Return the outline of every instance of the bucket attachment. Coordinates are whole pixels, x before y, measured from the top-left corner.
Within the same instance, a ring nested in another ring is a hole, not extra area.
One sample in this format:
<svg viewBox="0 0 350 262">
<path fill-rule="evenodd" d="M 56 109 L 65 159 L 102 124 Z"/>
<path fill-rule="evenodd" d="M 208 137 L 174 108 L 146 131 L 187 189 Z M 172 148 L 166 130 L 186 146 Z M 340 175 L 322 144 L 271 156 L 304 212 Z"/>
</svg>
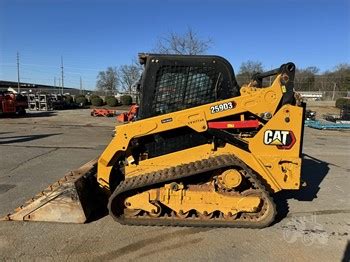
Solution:
<svg viewBox="0 0 350 262">
<path fill-rule="evenodd" d="M 51 185 L 21 206 L 15 209 L 13 213 L 8 215 L 0 219 L 10 221 L 14 220 L 23 221 L 40 221 L 51 222 L 74 223 L 84 223 L 88 221 L 91 216 L 95 216 L 98 213 L 105 212 L 100 209 L 106 209 L 107 203 L 104 203 L 106 198 L 99 187 L 96 178 L 97 159 L 95 159 L 70 172 L 57 182 Z"/>
</svg>

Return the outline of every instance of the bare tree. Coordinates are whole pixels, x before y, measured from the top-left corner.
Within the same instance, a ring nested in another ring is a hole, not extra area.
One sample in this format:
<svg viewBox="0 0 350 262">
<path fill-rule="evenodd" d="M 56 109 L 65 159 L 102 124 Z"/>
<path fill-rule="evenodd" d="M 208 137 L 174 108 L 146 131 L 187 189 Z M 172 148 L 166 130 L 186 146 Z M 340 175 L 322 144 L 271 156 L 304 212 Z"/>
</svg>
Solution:
<svg viewBox="0 0 350 262">
<path fill-rule="evenodd" d="M 297 69 L 295 74 L 295 78 L 294 83 L 295 81 L 295 86 L 296 90 L 309 90 L 309 91 L 313 90 L 318 89 L 317 85 L 315 85 L 315 80 L 316 76 L 320 69 L 314 66 L 310 66 L 304 69 Z"/>
<path fill-rule="evenodd" d="M 327 71 L 325 72 L 321 75 L 316 78 L 317 82 L 317 84 L 320 88 L 320 90 L 325 91 L 331 91 L 331 95 L 330 93 L 329 96 L 333 101 L 336 97 L 336 92 L 338 97 L 344 96 L 348 95 L 347 94 L 350 90 L 350 64 L 339 64 L 335 67 L 333 71 Z"/>
<path fill-rule="evenodd" d="M 257 61 L 248 60 L 248 61 L 242 63 L 239 70 L 239 74 L 242 75 L 246 75 L 251 78 L 255 73 L 262 72 L 263 70 L 263 66 L 261 62 Z"/>
<path fill-rule="evenodd" d="M 106 71 L 101 71 L 98 73 L 96 87 L 98 91 L 102 91 L 108 93 L 114 93 L 118 91 L 118 86 L 119 82 L 118 73 L 116 67 L 108 67 Z"/>
<path fill-rule="evenodd" d="M 263 72 L 264 71 L 263 66 L 261 62 L 257 61 L 248 60 L 248 61 L 242 63 L 240 67 L 239 71 L 237 75 L 237 80 L 240 85 L 241 85 L 244 83 L 248 83 L 251 79 L 254 74 L 259 72 Z"/>
<path fill-rule="evenodd" d="M 350 69 L 350 64 L 348 63 L 341 63 L 339 64 L 334 67 L 334 71 L 349 71 Z"/>
<path fill-rule="evenodd" d="M 194 55 L 203 54 L 207 52 L 209 48 L 213 45 L 213 41 L 210 38 L 206 39 L 200 39 L 196 32 L 195 32 L 189 27 L 187 31 L 183 34 L 174 33 L 174 32 L 168 34 L 160 38 L 157 43 L 155 50 L 155 52 L 165 54 L 173 54 Z"/>
<path fill-rule="evenodd" d="M 135 83 L 139 80 L 142 72 L 142 68 L 139 64 L 134 63 L 130 65 L 122 65 L 119 70 L 119 73 L 121 85 L 122 90 L 130 93 L 130 94 L 136 91 L 136 87 Z"/>
</svg>

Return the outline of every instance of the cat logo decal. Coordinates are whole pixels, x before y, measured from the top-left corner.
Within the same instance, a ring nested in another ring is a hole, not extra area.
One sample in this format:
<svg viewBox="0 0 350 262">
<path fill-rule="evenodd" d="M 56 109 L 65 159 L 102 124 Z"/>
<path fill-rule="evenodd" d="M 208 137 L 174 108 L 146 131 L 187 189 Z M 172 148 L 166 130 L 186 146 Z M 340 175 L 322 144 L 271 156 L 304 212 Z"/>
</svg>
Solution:
<svg viewBox="0 0 350 262">
<path fill-rule="evenodd" d="M 267 145 L 273 145 L 277 146 L 278 149 L 290 149 L 294 145 L 296 141 L 295 136 L 292 131 L 282 130 L 266 130 L 264 134 L 264 144 Z"/>
</svg>

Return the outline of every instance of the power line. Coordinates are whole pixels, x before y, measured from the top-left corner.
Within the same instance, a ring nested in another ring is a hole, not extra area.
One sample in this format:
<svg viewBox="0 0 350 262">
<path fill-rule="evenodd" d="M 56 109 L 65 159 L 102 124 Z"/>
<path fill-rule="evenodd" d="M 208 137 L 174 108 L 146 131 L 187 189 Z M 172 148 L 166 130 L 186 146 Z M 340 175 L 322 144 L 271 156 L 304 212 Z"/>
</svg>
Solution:
<svg viewBox="0 0 350 262">
<path fill-rule="evenodd" d="M 65 67 L 67 68 L 81 70 L 86 70 L 97 71 L 101 71 L 101 67 L 100 69 L 96 68 L 88 68 L 74 67 Z"/>
<path fill-rule="evenodd" d="M 16 66 L 16 63 L 0 63 L 1 66 Z"/>
<path fill-rule="evenodd" d="M 57 68 L 57 66 L 48 65 L 40 64 L 36 64 L 26 63 L 22 63 L 22 65 L 31 66 L 42 67 L 46 67 Z"/>
<path fill-rule="evenodd" d="M 85 71 L 89 71 L 98 72 L 102 70 L 101 68 L 89 68 L 73 67 L 69 67 L 65 66 L 65 68 L 67 68 L 77 70 L 76 72 Z M 57 68 L 57 66 L 48 65 L 42 64 L 37 64 L 25 63 L 21 63 L 21 66 L 27 67 L 28 66 L 33 67 L 51 68 Z M 16 63 L 1 63 L 0 61 L 0 66 L 15 67 L 16 65 Z M 22 60 L 23 62 L 23 59 L 21 55 Z M 32 70 L 36 70 L 38 69 L 34 69 Z"/>
</svg>

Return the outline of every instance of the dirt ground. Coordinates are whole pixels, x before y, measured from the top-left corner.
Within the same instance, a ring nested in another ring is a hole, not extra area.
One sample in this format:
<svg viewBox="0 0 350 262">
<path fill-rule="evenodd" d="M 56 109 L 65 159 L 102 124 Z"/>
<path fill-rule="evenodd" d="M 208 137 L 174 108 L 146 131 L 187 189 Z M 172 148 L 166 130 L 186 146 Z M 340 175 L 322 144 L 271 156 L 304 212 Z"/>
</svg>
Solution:
<svg viewBox="0 0 350 262">
<path fill-rule="evenodd" d="M 335 101 L 306 101 L 307 107 L 307 109 L 314 111 L 316 111 L 316 118 L 318 119 L 322 119 L 323 117 L 323 115 L 331 114 L 332 115 L 340 115 L 340 111 L 339 109 L 335 107 Z"/>
<path fill-rule="evenodd" d="M 303 169 L 302 176 L 308 186 L 298 191 L 277 194 L 275 198 L 288 200 L 289 210 L 283 209 L 275 223 L 269 227 L 259 230 L 246 229 L 147 227 L 123 226 L 113 221 L 112 217 L 106 216 L 87 224 L 68 224 L 33 222 L 12 222 L 0 221 L 0 261 L 151 261 L 232 261 L 236 260 L 279 261 L 308 261 L 312 260 L 325 261 L 349 261 L 350 253 L 350 194 L 349 131 L 327 131 L 305 128 Z M 92 118 L 89 110 L 69 110 L 65 111 L 31 114 L 24 118 L 0 118 L 0 216 L 5 215 L 53 182 L 59 179 L 70 170 L 78 167 L 101 154 L 111 139 L 116 122 L 115 118 Z M 308 105 L 328 112 L 327 105 Z"/>
</svg>

